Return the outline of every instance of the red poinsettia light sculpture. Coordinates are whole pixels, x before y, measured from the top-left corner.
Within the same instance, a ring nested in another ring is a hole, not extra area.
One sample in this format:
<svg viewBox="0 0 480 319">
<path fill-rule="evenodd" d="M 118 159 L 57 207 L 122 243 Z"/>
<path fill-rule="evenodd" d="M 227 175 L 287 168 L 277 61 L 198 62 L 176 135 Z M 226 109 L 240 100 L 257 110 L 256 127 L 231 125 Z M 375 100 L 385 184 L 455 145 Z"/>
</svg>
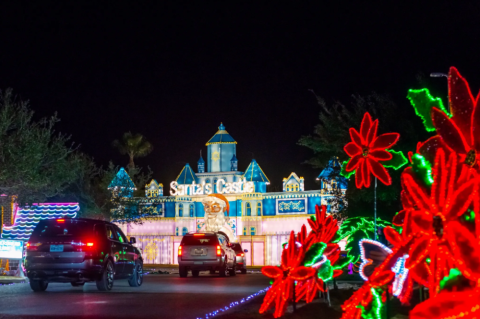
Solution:
<svg viewBox="0 0 480 319">
<path fill-rule="evenodd" d="M 361 124 L 360 133 L 354 127 L 349 130 L 352 141 L 343 147 L 345 151 L 351 158 L 346 167 L 347 172 L 355 171 L 355 179 L 357 188 L 364 186 L 367 188 L 370 187 L 371 179 L 370 175 L 371 173 L 386 185 L 391 185 L 391 178 L 387 170 L 380 162 L 385 161 L 392 160 L 392 154 L 386 150 L 390 148 L 399 140 L 399 133 L 388 133 L 377 136 L 378 120 L 373 121 L 368 111 L 364 116 Z"/>
<path fill-rule="evenodd" d="M 330 242 L 338 229 L 338 222 L 329 215 L 327 218 L 326 207 L 316 205 L 316 216 L 308 221 L 313 231 L 308 233 L 304 224 L 296 237 L 292 230 L 288 243 L 283 250 L 280 266 L 266 266 L 262 268 L 262 273 L 274 280 L 264 299 L 259 313 L 263 313 L 275 305 L 274 317 L 277 318 L 283 315 L 289 301 L 295 302 L 303 299 L 307 302 L 311 302 L 319 291 L 324 291 L 324 282 L 341 274 L 343 265 L 335 265 L 340 257 L 340 247 L 335 243 Z M 350 261 L 346 260 L 344 264 Z"/>
</svg>

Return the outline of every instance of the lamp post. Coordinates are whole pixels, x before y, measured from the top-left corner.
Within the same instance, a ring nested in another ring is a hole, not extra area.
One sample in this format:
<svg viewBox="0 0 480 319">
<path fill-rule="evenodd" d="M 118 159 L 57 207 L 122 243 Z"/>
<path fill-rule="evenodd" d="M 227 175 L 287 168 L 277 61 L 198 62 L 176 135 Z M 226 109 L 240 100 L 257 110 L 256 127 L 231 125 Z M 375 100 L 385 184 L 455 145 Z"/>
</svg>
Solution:
<svg viewBox="0 0 480 319">
<path fill-rule="evenodd" d="M 430 73 L 430 77 L 438 78 L 443 77 L 447 78 L 448 81 L 448 74 L 436 72 L 432 72 L 434 73 Z M 448 103 L 447 110 L 449 114 L 450 112 L 450 99 L 448 98 L 447 97 Z"/>
</svg>

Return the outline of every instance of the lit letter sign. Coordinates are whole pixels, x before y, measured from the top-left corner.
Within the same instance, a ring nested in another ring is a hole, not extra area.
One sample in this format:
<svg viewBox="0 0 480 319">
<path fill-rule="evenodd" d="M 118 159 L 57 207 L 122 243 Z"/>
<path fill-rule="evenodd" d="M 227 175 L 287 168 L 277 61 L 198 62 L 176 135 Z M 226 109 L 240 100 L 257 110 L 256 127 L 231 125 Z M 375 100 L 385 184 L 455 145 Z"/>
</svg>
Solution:
<svg viewBox="0 0 480 319">
<path fill-rule="evenodd" d="M 213 187 L 213 183 L 207 183 L 203 182 L 200 184 L 196 184 L 193 180 L 192 184 L 186 185 L 179 185 L 176 181 L 170 182 L 170 193 L 172 196 L 179 195 L 179 196 L 186 195 L 207 195 L 212 194 Z M 247 182 L 245 178 L 244 178 L 237 182 L 228 183 L 221 179 L 217 180 L 216 185 L 217 193 L 222 194 L 249 193 L 253 193 L 255 191 L 254 182 Z"/>
</svg>

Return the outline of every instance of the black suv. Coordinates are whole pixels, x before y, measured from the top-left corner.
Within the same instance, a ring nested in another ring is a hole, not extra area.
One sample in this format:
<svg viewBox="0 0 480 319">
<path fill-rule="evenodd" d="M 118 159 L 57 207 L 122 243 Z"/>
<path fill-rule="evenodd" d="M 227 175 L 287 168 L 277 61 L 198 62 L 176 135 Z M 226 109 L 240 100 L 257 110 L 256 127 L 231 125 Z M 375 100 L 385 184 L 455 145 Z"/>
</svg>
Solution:
<svg viewBox="0 0 480 319">
<path fill-rule="evenodd" d="M 137 248 L 133 246 L 135 238 L 131 237 L 129 242 L 119 227 L 111 223 L 99 220 L 62 218 L 60 219 L 42 220 L 38 223 L 26 245 L 26 257 L 25 266 L 32 291 L 45 291 L 49 282 L 70 282 L 72 286 L 83 286 L 85 282 L 96 281 L 97 288 L 102 291 L 112 290 L 114 279 L 128 278 L 129 285 L 136 288 L 143 283 L 143 260 L 141 254 Z"/>
</svg>

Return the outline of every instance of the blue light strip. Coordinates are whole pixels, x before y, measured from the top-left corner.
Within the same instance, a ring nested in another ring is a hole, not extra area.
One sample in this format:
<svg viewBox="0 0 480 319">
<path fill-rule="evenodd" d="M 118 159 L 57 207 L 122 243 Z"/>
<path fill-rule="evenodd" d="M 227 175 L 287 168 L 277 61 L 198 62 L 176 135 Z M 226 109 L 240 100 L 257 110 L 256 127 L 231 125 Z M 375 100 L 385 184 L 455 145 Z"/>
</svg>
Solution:
<svg viewBox="0 0 480 319">
<path fill-rule="evenodd" d="M 271 287 L 272 286 L 270 286 L 255 293 L 245 298 L 243 298 L 239 301 L 232 302 L 229 306 L 225 306 L 224 308 L 220 308 L 205 315 L 205 318 L 202 318 L 198 317 L 195 319 L 208 319 L 215 316 L 220 313 L 228 310 L 240 304 L 242 304 L 251 299 L 259 295 L 267 292 Z"/>
</svg>

